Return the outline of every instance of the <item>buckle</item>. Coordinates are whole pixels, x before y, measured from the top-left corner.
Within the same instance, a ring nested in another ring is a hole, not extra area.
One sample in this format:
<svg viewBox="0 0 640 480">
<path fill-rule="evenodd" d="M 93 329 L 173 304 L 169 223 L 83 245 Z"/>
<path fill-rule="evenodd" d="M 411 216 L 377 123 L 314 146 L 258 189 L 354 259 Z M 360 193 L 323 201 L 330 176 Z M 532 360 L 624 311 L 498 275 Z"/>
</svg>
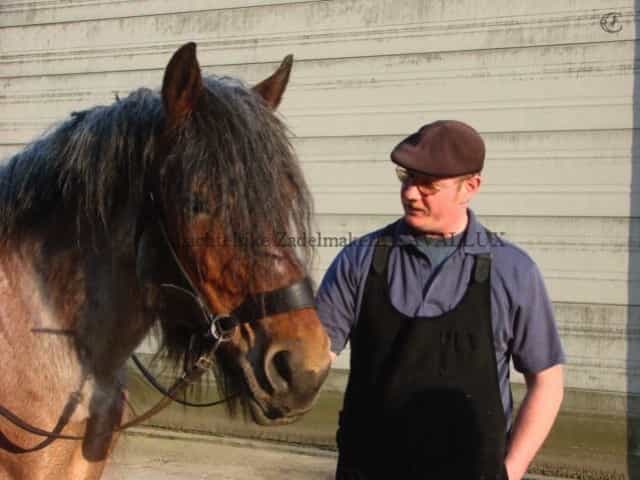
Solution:
<svg viewBox="0 0 640 480">
<path fill-rule="evenodd" d="M 213 368 L 214 364 L 213 360 L 207 355 L 201 355 L 195 363 L 195 367 L 200 370 L 205 371 L 210 370 Z"/>
<path fill-rule="evenodd" d="M 237 318 L 230 314 L 219 314 L 211 319 L 210 332 L 212 337 L 218 342 L 223 342 L 228 341 L 231 339 L 234 329 L 239 323 Z"/>
</svg>

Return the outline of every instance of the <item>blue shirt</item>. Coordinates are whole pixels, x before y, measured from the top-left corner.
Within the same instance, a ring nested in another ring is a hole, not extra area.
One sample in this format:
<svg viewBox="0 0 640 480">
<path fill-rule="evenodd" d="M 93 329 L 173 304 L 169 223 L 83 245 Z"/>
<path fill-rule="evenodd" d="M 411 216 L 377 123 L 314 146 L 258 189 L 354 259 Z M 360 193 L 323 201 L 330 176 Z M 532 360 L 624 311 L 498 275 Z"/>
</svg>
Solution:
<svg viewBox="0 0 640 480">
<path fill-rule="evenodd" d="M 393 306 L 406 315 L 414 317 L 440 315 L 450 310 L 461 301 L 469 283 L 475 255 L 490 252 L 492 260 L 491 281 L 491 310 L 498 375 L 502 400 L 509 428 L 511 423 L 512 399 L 509 381 L 509 363 L 512 358 L 515 369 L 523 373 L 534 373 L 566 361 L 556 326 L 553 309 L 537 265 L 523 250 L 486 229 L 477 220 L 473 212 L 468 209 L 468 223 L 463 239 L 452 254 L 434 271 L 427 255 L 422 251 L 415 235 L 401 218 L 394 226 L 394 246 L 390 252 L 388 285 Z M 381 235 L 382 228 L 352 242 L 339 253 L 326 272 L 317 295 L 318 314 L 331 340 L 331 350 L 338 354 L 343 350 L 358 319 L 366 280 L 372 262 L 375 240 Z"/>
</svg>

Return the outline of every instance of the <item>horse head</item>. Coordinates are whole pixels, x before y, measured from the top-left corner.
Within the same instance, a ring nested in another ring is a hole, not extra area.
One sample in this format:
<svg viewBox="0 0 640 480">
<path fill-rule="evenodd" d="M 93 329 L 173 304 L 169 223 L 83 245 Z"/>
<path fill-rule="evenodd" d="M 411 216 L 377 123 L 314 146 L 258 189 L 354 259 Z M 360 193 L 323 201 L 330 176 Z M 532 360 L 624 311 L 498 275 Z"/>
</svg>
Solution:
<svg viewBox="0 0 640 480">
<path fill-rule="evenodd" d="M 181 285 L 190 293 L 179 300 L 165 288 L 156 289 L 154 294 L 163 299 L 165 307 L 160 317 L 165 347 L 174 358 L 183 357 L 193 339 L 210 327 L 194 305 L 200 301 L 212 318 L 221 315 L 233 321 L 217 351 L 218 384 L 224 394 L 238 394 L 235 398 L 258 424 L 278 424 L 293 421 L 310 409 L 330 366 L 329 343 L 312 303 L 312 295 L 304 285 L 312 251 L 295 240 L 306 237 L 309 231 L 310 197 L 284 127 L 275 114 L 288 81 L 293 59 L 289 55 L 273 74 L 251 89 L 227 77 L 203 77 L 196 57 L 195 44 L 186 44 L 175 53 L 166 68 L 162 89 L 164 121 L 158 140 L 156 165 L 152 168 L 149 183 L 153 199 L 145 214 L 146 229 L 140 243 L 139 270 L 153 271 L 151 283 Z M 276 308 L 268 308 L 270 294 L 278 297 Z M 299 298 L 287 305 L 287 295 Z M 232 402 L 230 408 L 233 413 L 237 405 Z M 305 301 L 300 301 L 300 294 L 306 294 Z"/>
</svg>

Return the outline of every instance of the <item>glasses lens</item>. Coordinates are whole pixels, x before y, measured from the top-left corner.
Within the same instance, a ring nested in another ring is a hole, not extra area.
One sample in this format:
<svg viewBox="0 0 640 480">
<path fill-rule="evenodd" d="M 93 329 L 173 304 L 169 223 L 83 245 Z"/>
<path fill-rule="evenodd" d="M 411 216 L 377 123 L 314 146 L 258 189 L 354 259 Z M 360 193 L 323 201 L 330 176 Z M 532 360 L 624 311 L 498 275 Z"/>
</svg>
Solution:
<svg viewBox="0 0 640 480">
<path fill-rule="evenodd" d="M 404 184 L 410 182 L 415 185 L 419 192 L 424 195 L 432 195 L 438 192 L 439 188 L 434 184 L 433 180 L 427 177 L 422 177 L 418 175 L 413 174 L 404 168 L 398 166 L 396 169 L 396 174 L 399 181 Z"/>
<path fill-rule="evenodd" d="M 432 183 L 424 183 L 422 184 L 416 184 L 418 190 L 421 194 L 426 195 L 433 195 L 439 191 L 438 187 Z"/>
</svg>

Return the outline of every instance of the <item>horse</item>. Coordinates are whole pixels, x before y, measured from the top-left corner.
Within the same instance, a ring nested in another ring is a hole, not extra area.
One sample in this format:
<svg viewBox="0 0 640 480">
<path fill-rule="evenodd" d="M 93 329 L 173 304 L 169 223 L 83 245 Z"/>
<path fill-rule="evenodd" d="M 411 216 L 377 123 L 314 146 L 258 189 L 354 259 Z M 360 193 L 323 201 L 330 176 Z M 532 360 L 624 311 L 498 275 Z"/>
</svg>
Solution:
<svg viewBox="0 0 640 480">
<path fill-rule="evenodd" d="M 308 238 L 312 220 L 312 200 L 284 123 L 276 113 L 289 79 L 293 58 L 288 55 L 271 76 L 251 87 L 230 76 L 202 76 L 193 42 L 177 49 L 165 68 L 161 91 L 140 88 L 110 104 L 75 112 L 10 158 L 0 171 L 0 407 L 0 479 L 99 479 L 126 417 L 126 361 L 146 336 L 154 331 L 173 365 L 192 364 L 206 345 L 215 345 L 214 364 L 221 395 L 230 396 L 228 412 L 266 426 L 295 421 L 311 409 L 330 366 L 329 341 L 309 297 L 308 271 L 313 257 L 312 247 L 281 239 Z M 37 436 L 32 428 L 52 434 Z"/>
</svg>

